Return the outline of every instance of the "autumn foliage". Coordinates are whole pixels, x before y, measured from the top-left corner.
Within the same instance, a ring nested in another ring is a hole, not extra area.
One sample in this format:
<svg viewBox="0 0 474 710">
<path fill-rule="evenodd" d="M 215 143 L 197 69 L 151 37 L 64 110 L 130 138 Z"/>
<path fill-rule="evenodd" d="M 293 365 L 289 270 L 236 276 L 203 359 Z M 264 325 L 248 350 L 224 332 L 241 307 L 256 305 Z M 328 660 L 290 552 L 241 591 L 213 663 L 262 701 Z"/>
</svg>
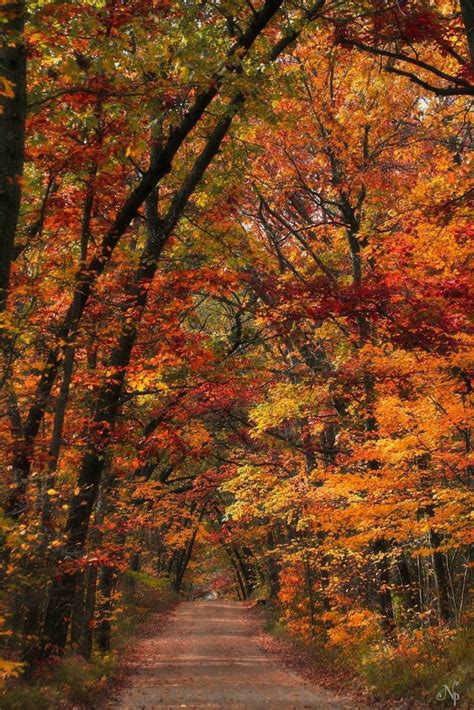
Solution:
<svg viewBox="0 0 474 710">
<path fill-rule="evenodd" d="M 337 2 L 121 0 L 66 2 L 1 3 L 0 113 L 0 329 L 1 566 L 2 671 L 5 677 L 71 650 L 85 656 L 110 650 L 121 597 L 132 576 L 142 571 L 168 580 L 176 591 L 209 584 L 239 598 L 266 597 L 292 634 L 330 647 L 375 648 L 389 661 L 452 637 L 470 624 L 472 417 L 472 189 L 469 182 L 474 35 L 469 1 Z M 206 577 L 206 559 L 217 567 Z"/>
</svg>

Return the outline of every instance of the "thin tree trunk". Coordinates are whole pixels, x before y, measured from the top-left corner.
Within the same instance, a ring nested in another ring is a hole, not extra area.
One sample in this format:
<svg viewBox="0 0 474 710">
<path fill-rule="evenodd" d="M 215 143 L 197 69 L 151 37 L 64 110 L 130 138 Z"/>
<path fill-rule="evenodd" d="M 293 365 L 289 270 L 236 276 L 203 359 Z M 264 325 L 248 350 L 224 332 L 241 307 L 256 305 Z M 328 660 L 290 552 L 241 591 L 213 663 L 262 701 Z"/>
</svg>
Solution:
<svg viewBox="0 0 474 710">
<path fill-rule="evenodd" d="M 95 565 L 88 569 L 86 584 L 82 623 L 79 644 L 79 652 L 87 661 L 91 657 L 93 646 L 93 638 L 94 620 L 96 605 L 96 598 L 98 575 L 98 567 Z"/>
<path fill-rule="evenodd" d="M 411 611 L 416 612 L 420 612 L 420 599 L 419 594 L 416 588 L 416 584 L 412 578 L 406 557 L 404 553 L 402 553 L 397 562 L 397 566 L 399 574 L 406 607 Z"/>
<path fill-rule="evenodd" d="M 80 653 L 84 658 L 89 659 L 91 655 L 93 646 L 93 638 L 94 618 L 96 606 L 96 597 L 98 577 L 98 566 L 95 564 L 88 568 L 85 581 L 84 598 L 82 609 L 82 617 L 79 624 L 79 635 L 78 644 Z M 102 523 L 103 523 L 108 507 L 107 491 L 113 483 L 113 474 L 108 474 L 99 495 L 95 516 L 94 524 L 94 528 L 90 536 L 89 547 L 91 551 L 97 550 L 101 545 L 103 541 Z"/>
<path fill-rule="evenodd" d="M 418 578 L 419 598 L 419 606 L 420 612 L 423 612 L 425 608 L 425 596 L 424 592 L 425 586 L 425 578 L 422 560 L 420 554 L 417 557 L 417 574 Z M 421 616 L 422 622 L 423 624 L 423 616 Z"/>
<path fill-rule="evenodd" d="M 450 621 L 451 617 L 451 610 L 449 596 L 449 588 L 447 572 L 444 557 L 441 552 L 434 550 L 432 554 L 432 560 L 434 573 L 437 598 L 437 605 L 440 621 L 446 623 Z M 430 530 L 430 544 L 432 548 L 438 548 L 441 544 L 441 539 L 439 535 L 435 530 Z"/>
<path fill-rule="evenodd" d="M 175 591 L 178 592 L 181 590 L 183 580 L 194 549 L 194 545 L 198 530 L 198 527 L 196 527 L 192 534 L 191 538 L 188 542 L 177 567 L 176 579 L 175 584 Z"/>
<path fill-rule="evenodd" d="M 101 652 L 106 653 L 110 651 L 111 645 L 111 617 L 113 604 L 112 600 L 116 579 L 116 574 L 114 569 L 108 566 L 102 568 L 100 575 L 100 582 L 101 602 L 98 609 L 99 619 L 96 630 L 96 636 L 98 645 Z"/>
<path fill-rule="evenodd" d="M 232 566 L 235 578 L 240 600 L 247 600 L 248 596 L 246 588 L 241 572 L 237 563 L 233 556 L 231 548 L 230 548 L 223 543 L 222 544 L 227 554 Z"/>
<path fill-rule="evenodd" d="M 313 577 L 309 559 L 309 555 L 306 551 L 304 557 L 304 562 L 308 594 L 309 612 L 311 631 L 312 638 L 315 634 L 315 622 L 316 618 L 315 611 L 315 605 L 313 583 Z"/>
<path fill-rule="evenodd" d="M 73 648 L 78 648 L 80 643 L 83 619 L 84 615 L 84 603 L 87 580 L 87 575 L 85 571 L 78 572 L 75 594 L 71 609 L 71 618 L 70 641 Z"/>
<path fill-rule="evenodd" d="M 267 562 L 267 569 L 269 585 L 270 596 L 273 600 L 277 598 L 280 590 L 279 567 L 275 557 L 275 546 L 273 536 L 271 531 L 268 531 L 267 538 L 268 548 L 270 551 Z"/>
<path fill-rule="evenodd" d="M 376 564 L 378 572 L 378 582 L 377 595 L 381 613 L 382 623 L 382 627 L 386 636 L 389 640 L 393 639 L 395 628 L 395 620 L 391 593 L 390 588 L 390 574 L 387 556 L 389 549 L 388 543 L 383 537 L 374 542 L 373 551 L 378 558 Z"/>
<path fill-rule="evenodd" d="M 74 343 L 69 343 L 66 348 L 64 357 L 63 376 L 56 404 L 51 442 L 49 453 L 48 472 L 42 503 L 42 525 L 46 531 L 51 525 L 51 501 L 46 491 L 55 487 L 55 475 L 60 455 L 66 411 L 74 368 L 76 349 Z M 83 265 L 86 260 L 90 233 L 90 229 L 94 199 L 94 181 L 99 166 L 95 163 L 92 167 L 89 177 L 86 197 L 84 205 L 81 231 L 80 250 L 80 261 Z"/>
</svg>

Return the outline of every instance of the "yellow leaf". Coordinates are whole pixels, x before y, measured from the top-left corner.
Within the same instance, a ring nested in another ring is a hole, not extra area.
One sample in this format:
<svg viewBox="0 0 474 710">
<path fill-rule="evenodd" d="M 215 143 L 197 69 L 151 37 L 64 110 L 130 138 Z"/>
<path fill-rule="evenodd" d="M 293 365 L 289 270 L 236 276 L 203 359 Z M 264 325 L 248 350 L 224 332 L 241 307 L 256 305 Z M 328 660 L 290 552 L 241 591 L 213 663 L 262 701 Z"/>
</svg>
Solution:
<svg viewBox="0 0 474 710">
<path fill-rule="evenodd" d="M 10 81 L 4 77 L 0 77 L 0 95 L 9 98 L 14 98 L 15 96 L 14 88 L 14 84 Z"/>
</svg>

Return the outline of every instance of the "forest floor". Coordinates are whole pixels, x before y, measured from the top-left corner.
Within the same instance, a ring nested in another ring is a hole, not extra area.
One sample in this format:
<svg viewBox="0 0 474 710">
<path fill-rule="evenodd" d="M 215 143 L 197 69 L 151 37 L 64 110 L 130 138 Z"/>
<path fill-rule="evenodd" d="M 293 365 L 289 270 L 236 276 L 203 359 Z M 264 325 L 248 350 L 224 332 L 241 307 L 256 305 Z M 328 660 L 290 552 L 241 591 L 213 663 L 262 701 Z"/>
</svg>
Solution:
<svg viewBox="0 0 474 710">
<path fill-rule="evenodd" d="M 311 708 L 322 710 L 364 707 L 355 703 L 353 698 L 337 694 L 317 686 L 285 667 L 283 662 L 263 650 L 255 633 L 254 618 L 243 603 L 223 601 L 181 602 L 164 629 L 143 639 L 130 655 L 130 673 L 126 675 L 124 685 L 107 707 L 116 710 L 150 710 L 154 708 L 285 708 Z"/>
</svg>

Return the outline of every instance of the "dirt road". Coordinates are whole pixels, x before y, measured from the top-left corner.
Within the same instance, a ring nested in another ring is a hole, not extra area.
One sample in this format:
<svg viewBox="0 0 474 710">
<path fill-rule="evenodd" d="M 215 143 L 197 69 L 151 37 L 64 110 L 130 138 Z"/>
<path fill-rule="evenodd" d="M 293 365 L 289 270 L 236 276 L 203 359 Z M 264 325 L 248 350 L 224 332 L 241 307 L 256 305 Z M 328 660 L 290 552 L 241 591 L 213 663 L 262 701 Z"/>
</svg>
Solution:
<svg viewBox="0 0 474 710">
<path fill-rule="evenodd" d="M 206 602 L 182 602 L 163 634 L 141 641 L 140 655 L 143 659 L 143 664 L 138 672 L 129 679 L 128 686 L 109 707 L 122 710 L 148 710 L 154 708 L 277 708 L 289 710 L 293 708 L 313 708 L 321 710 L 353 708 L 349 701 L 331 695 L 328 691 L 312 686 L 280 665 L 278 661 L 263 652 L 252 635 L 252 626 L 244 606 L 236 602 Z"/>
</svg>

